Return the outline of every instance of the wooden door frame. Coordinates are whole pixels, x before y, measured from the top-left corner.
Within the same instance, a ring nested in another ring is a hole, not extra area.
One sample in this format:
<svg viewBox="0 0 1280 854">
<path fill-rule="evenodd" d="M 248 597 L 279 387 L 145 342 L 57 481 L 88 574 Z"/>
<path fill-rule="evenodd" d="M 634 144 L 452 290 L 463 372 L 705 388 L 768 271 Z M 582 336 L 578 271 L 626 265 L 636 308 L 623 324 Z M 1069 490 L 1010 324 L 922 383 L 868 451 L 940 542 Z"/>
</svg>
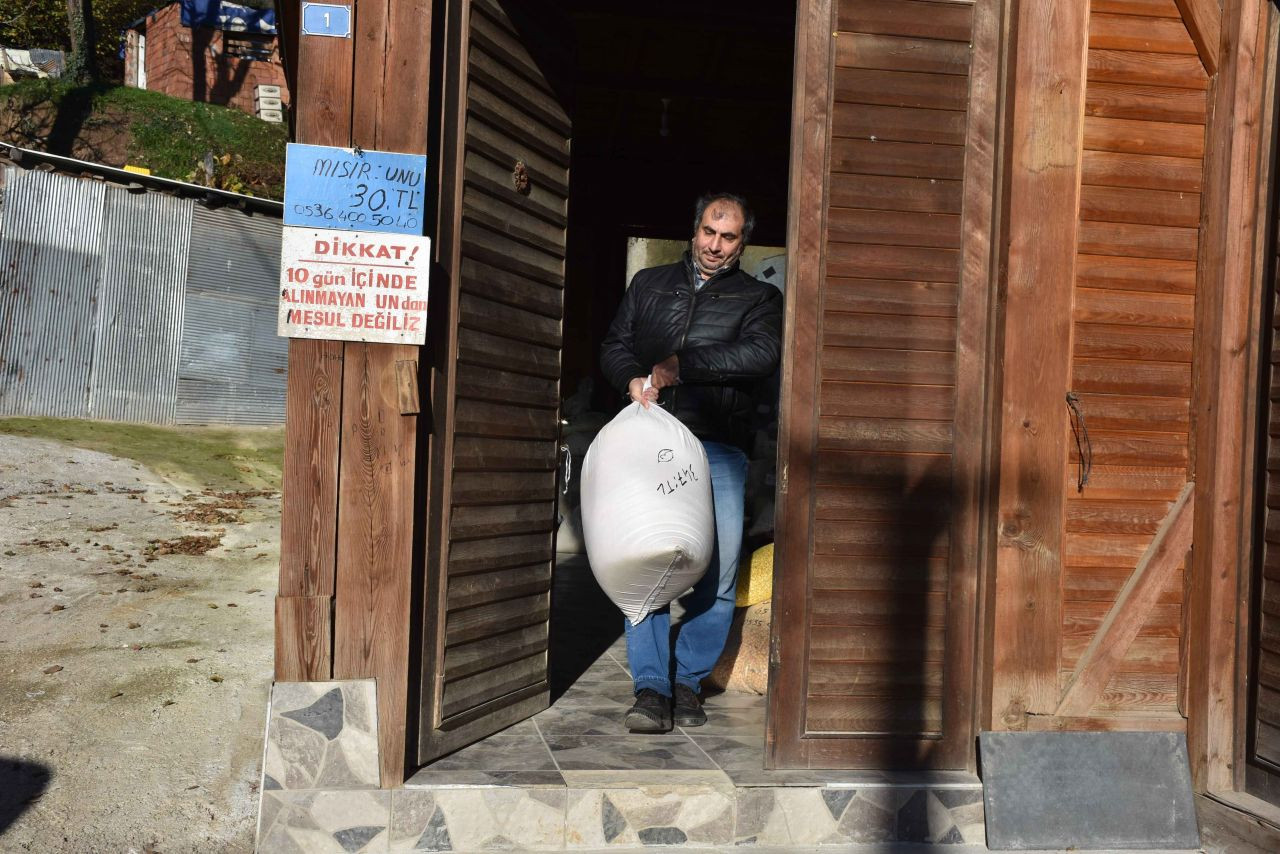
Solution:
<svg viewBox="0 0 1280 854">
<path fill-rule="evenodd" d="M 787 237 L 787 260 L 776 473 L 774 585 L 765 735 L 765 768 L 784 767 L 791 758 L 789 751 L 779 756 L 779 731 L 803 733 L 800 699 L 807 681 L 805 664 L 794 660 L 782 668 L 779 650 L 784 641 L 790 649 L 804 648 L 807 591 L 799 583 L 789 583 L 781 568 L 791 566 L 806 575 L 812 554 L 812 467 L 808 464 L 791 468 L 792 446 L 796 444 L 801 459 L 811 458 L 818 421 L 816 409 L 817 368 L 814 358 L 795 358 L 794 353 L 813 355 L 817 349 L 819 312 L 801 306 L 820 306 L 824 268 L 823 253 L 828 192 L 829 127 L 832 110 L 832 78 L 836 0 L 797 0 Z M 793 406 L 796 389 L 810 390 L 811 406 Z M 793 490 L 805 500 L 787 500 Z"/>
<path fill-rule="evenodd" d="M 1275 334 L 1272 312 L 1280 295 L 1276 277 L 1280 274 L 1277 253 L 1280 249 L 1280 196 L 1275 185 L 1277 146 L 1275 119 L 1277 74 L 1279 69 L 1277 50 L 1280 33 L 1280 16 L 1272 14 L 1262 27 L 1265 41 L 1260 139 L 1265 143 L 1260 153 L 1258 230 L 1256 240 L 1254 334 L 1258 336 L 1253 347 L 1253 400 L 1256 406 L 1251 419 L 1253 444 L 1245 451 L 1254 464 L 1253 472 L 1247 472 L 1242 485 L 1254 496 L 1249 511 L 1250 523 L 1242 557 L 1241 600 L 1244 605 L 1238 644 L 1240 652 L 1237 671 L 1234 789 L 1250 793 L 1250 747 L 1256 743 L 1256 708 L 1260 628 L 1254 618 L 1260 613 L 1261 580 L 1265 562 L 1264 541 L 1268 509 L 1266 505 L 1267 485 L 1268 425 L 1271 415 L 1270 388 L 1278 373 L 1274 367 L 1269 374 L 1266 367 L 1277 352 L 1280 336 Z M 1256 773 L 1280 777 L 1279 773 L 1260 767 Z"/>
<path fill-rule="evenodd" d="M 1271 324 L 1272 295 L 1280 299 L 1280 291 L 1272 293 L 1274 275 L 1280 275 L 1280 266 L 1274 267 L 1276 252 L 1280 250 L 1280 188 L 1276 171 L 1280 154 L 1280 129 L 1277 125 L 1277 76 L 1280 72 L 1280 11 L 1264 0 L 1256 8 L 1257 33 L 1252 77 L 1246 79 L 1246 89 L 1257 111 L 1257 127 L 1252 139 L 1242 131 L 1257 165 L 1257 193 L 1254 203 L 1254 249 L 1248 296 L 1248 365 L 1244 378 L 1246 431 L 1241 438 L 1240 454 L 1244 462 L 1239 510 L 1241 549 L 1238 594 L 1239 618 L 1234 666 L 1235 687 L 1232 731 L 1217 738 L 1231 738 L 1230 791 L 1247 791 L 1248 749 L 1251 738 L 1250 701 L 1254 668 L 1253 642 L 1258 628 L 1254 621 L 1255 583 L 1262 558 L 1258 546 L 1262 536 L 1260 496 L 1265 496 L 1265 443 L 1260 440 L 1266 435 L 1268 414 L 1266 377 L 1263 369 L 1280 340 L 1272 340 L 1270 352 L 1264 351 L 1268 337 L 1263 328 Z M 1227 790 L 1210 786 L 1223 780 L 1221 769 L 1215 769 L 1212 754 L 1205 766 L 1209 793 Z M 1241 18 L 1254 12 L 1246 5 L 1241 11 Z"/>
<path fill-rule="evenodd" d="M 817 445 L 819 372 L 816 364 L 822 308 L 834 64 L 839 0 L 797 0 L 787 240 L 788 259 L 778 447 L 774 593 L 766 729 L 766 768 L 835 766 L 851 749 L 825 750 L 831 739 L 805 739 L 803 707 L 809 661 L 791 659 L 783 666 L 779 648 L 805 649 L 810 592 L 807 577 L 814 546 L 813 462 Z M 976 769 L 976 732 L 982 712 L 984 591 L 991 524 L 986 520 L 991 484 L 994 415 L 989 395 L 996 366 L 992 350 L 996 316 L 992 273 L 998 221 L 997 208 L 1004 115 L 1001 93 L 1007 38 L 1007 0 L 978 0 L 975 11 L 966 138 L 962 257 L 956 343 L 957 375 L 952 494 L 963 497 L 954 517 L 948 596 L 948 668 L 960 666 L 955 683 L 963 688 L 945 697 L 944 720 L 964 727 L 934 758 L 941 767 Z M 883 754 L 884 739 L 868 739 L 865 747 L 852 750 L 870 757 Z M 902 756 L 888 760 L 909 763 L 922 757 Z M 800 499 L 785 500 L 793 491 Z"/>
</svg>

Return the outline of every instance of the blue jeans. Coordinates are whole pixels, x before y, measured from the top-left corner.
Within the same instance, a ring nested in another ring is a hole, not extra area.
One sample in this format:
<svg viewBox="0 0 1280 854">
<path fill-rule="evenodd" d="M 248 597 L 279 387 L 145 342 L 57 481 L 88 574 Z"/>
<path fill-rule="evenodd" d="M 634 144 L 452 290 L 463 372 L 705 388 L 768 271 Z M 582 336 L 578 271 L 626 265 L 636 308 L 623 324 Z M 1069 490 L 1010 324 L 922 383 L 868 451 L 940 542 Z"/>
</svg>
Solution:
<svg viewBox="0 0 1280 854">
<path fill-rule="evenodd" d="M 711 672 L 724 648 L 734 613 L 738 564 L 743 535 L 745 491 L 748 463 L 746 455 L 738 448 L 717 442 L 703 441 L 710 468 L 715 518 L 716 540 L 707 574 L 680 600 L 686 610 L 676 630 L 674 680 L 699 694 L 701 680 Z M 669 606 L 651 613 L 633 628 L 625 619 L 628 658 L 636 692 L 648 688 L 666 696 L 672 696 L 671 638 Z"/>
</svg>

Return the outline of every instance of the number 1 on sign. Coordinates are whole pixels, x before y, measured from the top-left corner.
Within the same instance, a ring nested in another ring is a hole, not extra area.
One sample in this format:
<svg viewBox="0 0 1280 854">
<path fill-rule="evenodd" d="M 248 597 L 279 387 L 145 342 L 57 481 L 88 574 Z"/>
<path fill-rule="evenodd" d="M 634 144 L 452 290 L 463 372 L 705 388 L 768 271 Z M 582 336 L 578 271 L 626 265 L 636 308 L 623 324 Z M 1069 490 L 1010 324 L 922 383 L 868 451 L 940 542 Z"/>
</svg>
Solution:
<svg viewBox="0 0 1280 854">
<path fill-rule="evenodd" d="M 309 35 L 347 38 L 351 37 L 351 6 L 345 4 L 302 2 L 302 14 L 301 31 L 303 35 Z"/>
</svg>

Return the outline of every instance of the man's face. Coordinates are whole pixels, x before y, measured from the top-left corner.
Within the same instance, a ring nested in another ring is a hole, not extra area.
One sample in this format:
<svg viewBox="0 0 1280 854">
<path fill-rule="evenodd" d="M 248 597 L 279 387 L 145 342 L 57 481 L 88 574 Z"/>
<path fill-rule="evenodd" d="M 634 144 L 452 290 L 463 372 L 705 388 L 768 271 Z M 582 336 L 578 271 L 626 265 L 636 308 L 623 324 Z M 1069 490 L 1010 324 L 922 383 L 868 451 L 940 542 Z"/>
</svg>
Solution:
<svg viewBox="0 0 1280 854">
<path fill-rule="evenodd" d="M 701 273 L 708 276 L 733 263 L 740 255 L 743 247 L 742 230 L 744 223 L 743 213 L 739 205 L 725 201 L 715 201 L 706 208 L 692 240 L 692 255 Z"/>
</svg>

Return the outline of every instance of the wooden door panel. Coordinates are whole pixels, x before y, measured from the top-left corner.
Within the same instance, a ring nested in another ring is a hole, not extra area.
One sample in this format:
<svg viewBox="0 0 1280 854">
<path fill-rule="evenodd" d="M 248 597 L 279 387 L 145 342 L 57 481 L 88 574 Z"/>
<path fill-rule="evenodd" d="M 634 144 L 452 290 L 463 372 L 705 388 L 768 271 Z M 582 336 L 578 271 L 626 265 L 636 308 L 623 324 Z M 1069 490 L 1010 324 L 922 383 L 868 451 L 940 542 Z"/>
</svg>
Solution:
<svg viewBox="0 0 1280 854">
<path fill-rule="evenodd" d="M 775 594 L 775 649 L 770 701 L 769 761 L 773 767 L 965 768 L 971 765 L 977 559 L 977 492 L 982 424 L 982 357 L 989 281 L 984 271 L 992 164 L 983 138 L 993 117 L 998 3 L 944 4 L 908 0 L 836 0 L 811 4 L 798 36 L 795 141 L 822 140 L 793 152 L 790 311 L 785 354 L 777 546 L 782 567 Z M 816 210 L 808 180 L 825 188 L 825 206 Z"/>
<path fill-rule="evenodd" d="M 444 275 L 432 304 L 448 314 L 436 328 L 440 339 L 434 367 L 431 491 L 418 760 L 424 764 L 546 708 L 548 627 L 556 506 L 558 415 L 568 180 L 569 117 L 545 76 L 540 46 L 549 36 L 508 14 L 499 0 L 461 0 L 448 10 L 448 56 L 466 58 L 447 70 L 442 166 L 439 258 Z M 523 170 L 529 183 L 522 185 L 513 177 Z"/>
</svg>

